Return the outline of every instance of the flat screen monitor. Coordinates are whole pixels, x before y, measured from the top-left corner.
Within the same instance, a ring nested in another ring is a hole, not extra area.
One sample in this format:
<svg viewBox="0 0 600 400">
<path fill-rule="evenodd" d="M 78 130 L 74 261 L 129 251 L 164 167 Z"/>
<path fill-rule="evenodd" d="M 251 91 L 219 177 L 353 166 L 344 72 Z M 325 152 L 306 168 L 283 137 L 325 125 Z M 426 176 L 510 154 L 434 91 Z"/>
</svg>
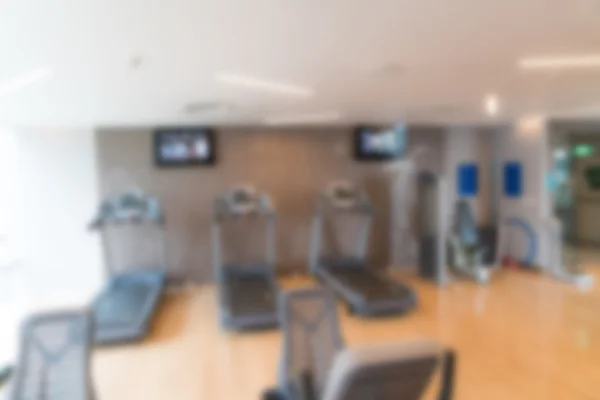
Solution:
<svg viewBox="0 0 600 400">
<path fill-rule="evenodd" d="M 402 125 L 398 125 L 392 128 L 385 129 L 363 126 L 356 128 L 354 136 L 354 147 L 355 159 L 362 161 L 384 161 L 402 158 L 404 154 L 406 143 L 406 128 Z"/>
<path fill-rule="evenodd" d="M 155 131 L 154 140 L 155 165 L 167 167 L 171 166 L 185 166 L 214 165 L 216 162 L 216 141 L 214 131 L 208 128 L 163 128 Z"/>
</svg>

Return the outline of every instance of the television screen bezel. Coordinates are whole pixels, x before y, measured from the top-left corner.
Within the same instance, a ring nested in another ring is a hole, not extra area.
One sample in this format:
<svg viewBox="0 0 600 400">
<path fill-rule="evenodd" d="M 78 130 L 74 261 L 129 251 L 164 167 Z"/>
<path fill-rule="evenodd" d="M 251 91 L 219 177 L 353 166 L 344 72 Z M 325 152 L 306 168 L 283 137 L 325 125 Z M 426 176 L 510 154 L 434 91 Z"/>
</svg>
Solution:
<svg viewBox="0 0 600 400">
<path fill-rule="evenodd" d="M 191 167 L 194 166 L 214 166 L 217 162 L 217 145 L 215 129 L 210 127 L 163 127 L 155 129 L 153 138 L 154 158 L 155 166 L 163 168 Z M 203 159 L 196 159 L 180 161 L 171 161 L 162 159 L 160 155 L 160 146 L 165 135 L 170 134 L 177 133 L 181 134 L 187 132 L 194 133 L 195 130 L 198 133 L 202 133 L 206 135 L 210 149 L 210 157 Z"/>
<path fill-rule="evenodd" d="M 385 129 L 384 127 L 380 127 L 368 125 L 358 125 L 354 130 L 354 158 L 356 161 L 367 162 L 376 162 L 396 160 L 402 158 L 404 151 L 400 151 L 392 155 L 376 154 L 366 154 L 362 149 L 362 136 L 364 131 L 369 130 L 376 130 L 374 131 Z"/>
</svg>

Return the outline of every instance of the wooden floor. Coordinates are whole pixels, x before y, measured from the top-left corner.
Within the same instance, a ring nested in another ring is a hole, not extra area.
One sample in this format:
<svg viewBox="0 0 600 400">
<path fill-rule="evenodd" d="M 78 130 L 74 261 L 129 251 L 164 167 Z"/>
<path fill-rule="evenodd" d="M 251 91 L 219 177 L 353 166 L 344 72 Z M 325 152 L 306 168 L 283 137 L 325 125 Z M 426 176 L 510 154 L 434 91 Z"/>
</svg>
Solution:
<svg viewBox="0 0 600 400">
<path fill-rule="evenodd" d="M 347 316 L 341 307 L 343 332 L 349 346 L 419 337 L 433 337 L 454 348 L 459 356 L 456 399 L 474 400 L 567 399 L 600 399 L 600 288 L 585 293 L 541 275 L 524 272 L 501 271 L 491 285 L 485 287 L 466 281 L 457 281 L 442 290 L 416 278 L 407 279 L 418 292 L 420 303 L 418 310 L 405 317 L 374 320 L 364 320 Z M 151 339 L 140 345 L 98 351 L 94 358 L 94 377 L 100 400 L 215 400 L 257 399 L 260 392 L 275 382 L 280 352 L 280 336 L 278 332 L 238 334 L 224 332 L 219 328 L 214 288 L 206 286 L 168 295 Z M 303 286 L 312 282 L 305 278 L 288 280 L 281 283 L 287 287 Z M 597 266 L 588 264 L 584 267 L 600 281 L 600 262 L 594 262 Z"/>
</svg>

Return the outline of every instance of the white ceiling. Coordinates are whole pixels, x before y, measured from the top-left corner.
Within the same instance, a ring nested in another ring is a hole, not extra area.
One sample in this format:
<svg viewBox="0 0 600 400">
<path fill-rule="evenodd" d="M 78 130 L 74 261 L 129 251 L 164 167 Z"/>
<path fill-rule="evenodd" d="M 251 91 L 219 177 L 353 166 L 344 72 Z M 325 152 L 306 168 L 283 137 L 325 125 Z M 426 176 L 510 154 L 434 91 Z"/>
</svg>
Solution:
<svg viewBox="0 0 600 400">
<path fill-rule="evenodd" d="M 600 116 L 600 68 L 563 72 L 519 71 L 516 60 L 529 55 L 600 54 L 600 0 L 155 0 L 0 0 L 0 83 L 37 68 L 51 68 L 54 76 L 0 97 L 0 123 L 30 125 L 84 125 L 186 123 L 259 123 L 271 115 L 339 111 L 347 122 L 368 121 L 476 122 L 488 120 L 481 109 L 484 95 L 497 92 L 501 102 L 501 119 L 509 119 L 524 113 L 540 112 L 552 115 Z M 314 97 L 296 98 L 223 85 L 214 79 L 221 71 L 292 83 L 314 90 Z M 217 102 L 228 107 L 191 115 L 184 109 L 191 102 Z M 144 61 L 138 69 L 132 68 L 132 58 L 138 56 Z"/>
</svg>

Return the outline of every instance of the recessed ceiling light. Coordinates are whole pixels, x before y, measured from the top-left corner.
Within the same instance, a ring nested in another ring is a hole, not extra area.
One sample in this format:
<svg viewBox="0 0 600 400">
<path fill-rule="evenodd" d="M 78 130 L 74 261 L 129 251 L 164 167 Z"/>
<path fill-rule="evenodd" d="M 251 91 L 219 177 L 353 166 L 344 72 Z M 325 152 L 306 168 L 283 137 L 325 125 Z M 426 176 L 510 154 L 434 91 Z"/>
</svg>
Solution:
<svg viewBox="0 0 600 400">
<path fill-rule="evenodd" d="M 0 83 L 0 95 L 4 95 L 12 93 L 24 87 L 35 83 L 44 79 L 49 78 L 53 73 L 47 69 L 41 68 L 26 73 L 4 82 Z"/>
<path fill-rule="evenodd" d="M 497 114 L 499 110 L 499 100 L 497 95 L 493 94 L 487 94 L 489 95 L 485 96 L 484 102 L 484 106 L 485 110 L 488 115 L 493 116 L 497 115 Z"/>
<path fill-rule="evenodd" d="M 568 56 L 531 57 L 519 60 L 518 64 L 521 69 L 557 69 L 580 68 L 587 68 L 600 67 L 600 54 L 589 54 L 591 55 Z"/>
<path fill-rule="evenodd" d="M 541 133 L 544 127 L 546 120 L 545 116 L 540 114 L 533 114 L 521 117 L 517 122 L 517 132 L 521 135 L 526 136 L 537 135 Z"/>
<path fill-rule="evenodd" d="M 229 73 L 221 73 L 216 76 L 217 81 L 225 84 L 253 89 L 265 92 L 302 97 L 307 97 L 312 96 L 313 92 L 307 88 L 287 83 L 260 79 L 258 78 L 252 77 Z"/>
<path fill-rule="evenodd" d="M 329 111 L 325 112 L 313 113 L 290 115 L 283 115 L 267 117 L 264 123 L 271 125 L 295 125 L 308 124 L 329 123 L 339 121 L 342 117 L 341 113 L 334 111 Z"/>
</svg>

